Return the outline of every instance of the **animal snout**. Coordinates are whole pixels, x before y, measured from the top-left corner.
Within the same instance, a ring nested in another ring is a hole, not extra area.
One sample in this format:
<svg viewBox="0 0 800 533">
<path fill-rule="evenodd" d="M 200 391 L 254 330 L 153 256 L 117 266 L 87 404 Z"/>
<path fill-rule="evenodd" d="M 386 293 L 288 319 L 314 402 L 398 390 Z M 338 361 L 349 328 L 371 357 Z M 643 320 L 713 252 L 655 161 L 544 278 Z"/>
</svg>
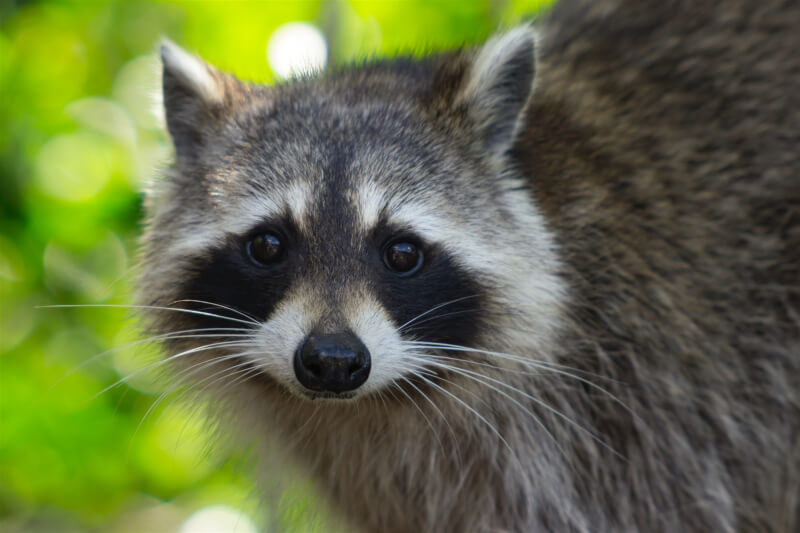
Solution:
<svg viewBox="0 0 800 533">
<path fill-rule="evenodd" d="M 297 378 L 304 387 L 313 391 L 323 391 L 337 393 L 354 390 L 363 384 L 369 376 L 371 365 L 371 359 L 367 348 L 354 334 L 347 332 L 331 334 L 310 335 L 298 349 L 294 358 L 294 370 Z"/>
</svg>

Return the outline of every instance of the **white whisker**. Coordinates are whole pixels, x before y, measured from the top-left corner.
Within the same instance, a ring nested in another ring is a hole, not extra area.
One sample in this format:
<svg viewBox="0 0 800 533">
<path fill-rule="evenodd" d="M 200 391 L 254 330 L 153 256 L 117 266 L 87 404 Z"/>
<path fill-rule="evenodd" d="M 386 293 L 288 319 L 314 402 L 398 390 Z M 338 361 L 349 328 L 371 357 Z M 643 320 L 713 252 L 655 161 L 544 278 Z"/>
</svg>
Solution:
<svg viewBox="0 0 800 533">
<path fill-rule="evenodd" d="M 180 330 L 153 336 L 131 342 L 105 350 L 83 361 L 68 371 L 49 387 L 48 391 L 53 389 L 66 378 L 85 367 L 89 364 L 103 357 L 128 348 L 142 344 L 152 343 L 165 340 L 180 339 L 205 338 L 210 337 L 214 338 L 233 337 L 248 337 L 253 335 L 244 332 L 252 331 L 248 328 L 197 328 L 193 329 Z M 222 334 L 200 333 L 195 334 L 195 332 L 207 332 L 209 331 L 236 331 L 241 333 Z"/>
<path fill-rule="evenodd" d="M 197 303 L 214 306 L 223 309 L 230 311 L 237 314 L 242 317 L 250 321 L 251 324 L 257 327 L 261 325 L 257 318 L 232 307 L 220 304 L 202 300 L 188 299 L 184 299 L 182 300 L 178 300 L 172 303 L 174 304 L 186 302 L 187 303 Z"/>
<path fill-rule="evenodd" d="M 622 455 L 607 444 L 594 433 L 579 424 L 558 410 L 541 399 L 500 380 L 479 373 L 449 365 L 444 365 L 441 363 L 432 363 L 434 366 L 438 366 L 472 379 L 477 382 L 481 383 L 512 401 L 530 415 L 531 415 L 544 431 L 548 433 L 562 452 L 565 453 L 552 434 L 536 415 L 532 413 L 516 400 L 506 393 L 491 385 L 492 382 L 506 388 L 530 400 L 578 430 L 584 433 L 601 445 L 619 457 L 625 459 Z"/>
<path fill-rule="evenodd" d="M 254 353 L 261 353 L 259 350 L 252 352 L 238 352 L 215 358 L 206 361 L 202 361 L 182 370 L 176 374 L 176 381 L 164 391 L 159 396 L 146 411 L 137 427 L 137 432 L 148 416 L 170 393 L 182 385 L 196 374 L 210 367 L 220 363 L 245 356 Z M 209 380 L 230 371 L 230 367 L 223 369 L 219 372 L 210 375 L 191 385 L 196 387 L 205 383 Z M 238 365 L 234 365 L 234 368 L 247 364 L 251 364 L 248 360 Z M 191 388 L 186 391 L 187 394 Z"/>
<path fill-rule="evenodd" d="M 149 310 L 172 311 L 227 320 L 239 323 L 246 324 L 250 326 L 255 324 L 251 321 L 247 321 L 204 311 L 163 306 L 137 305 L 111 304 L 57 304 L 53 305 L 37 306 L 37 308 L 46 309 L 69 308 L 114 308 L 140 310 Z"/>
<path fill-rule="evenodd" d="M 461 310 L 457 311 L 453 311 L 428 317 L 422 320 L 417 321 L 413 323 L 413 327 L 409 327 L 403 331 L 406 335 L 416 330 L 420 329 L 420 325 L 436 320 L 447 318 L 451 318 L 455 316 L 473 314 L 477 312 L 477 308 L 472 308 L 470 309 Z"/>
<path fill-rule="evenodd" d="M 435 388 L 444 394 L 450 397 L 473 414 L 495 434 L 508 450 L 517 463 L 521 466 L 521 464 L 514 450 L 496 427 L 474 408 L 468 404 L 462 399 L 434 382 L 430 379 L 422 375 L 417 376 L 431 386 Z"/>
<path fill-rule="evenodd" d="M 631 408 L 619 398 L 604 388 L 589 380 L 573 372 L 584 373 L 593 377 L 603 377 L 598 375 L 586 372 L 563 365 L 554 363 L 536 360 L 505 353 L 444 343 L 409 341 L 406 343 L 414 347 L 445 351 L 463 352 L 481 354 L 508 360 L 533 368 L 573 379 L 588 386 L 602 393 L 624 408 L 633 416 L 638 418 Z"/>
<path fill-rule="evenodd" d="M 415 390 L 429 403 L 442 419 L 445 423 L 453 439 L 454 444 L 458 442 L 455 432 L 450 423 L 445 415 L 433 401 L 419 388 L 409 379 L 405 378 L 401 378 L 410 386 Z M 460 464 L 461 460 L 458 448 L 456 448 L 456 461 Z M 442 448 L 442 452 L 444 453 L 444 448 Z"/>
<path fill-rule="evenodd" d="M 444 448 L 441 440 L 435 428 L 430 420 L 421 408 L 406 391 L 404 391 L 400 385 L 396 383 L 391 384 L 408 399 L 412 404 L 420 413 L 431 429 L 432 433 L 438 444 L 441 452 L 444 454 Z M 400 379 L 410 384 L 410 381 L 406 378 L 402 377 L 404 378 Z"/>
<path fill-rule="evenodd" d="M 409 320 L 402 325 L 397 328 L 397 332 L 402 332 L 405 328 L 413 323 L 417 320 L 445 306 L 450 305 L 457 302 L 476 297 L 478 295 L 469 295 L 463 297 L 457 298 L 437 305 L 420 314 Z"/>
<path fill-rule="evenodd" d="M 214 343 L 190 349 L 173 355 L 141 368 L 121 378 L 103 389 L 94 395 L 89 401 L 92 401 L 109 390 L 119 385 L 128 381 L 132 378 L 142 373 L 163 365 L 178 358 L 212 349 L 233 347 L 238 346 L 254 346 L 253 342 L 241 341 L 226 341 L 224 342 Z"/>
</svg>

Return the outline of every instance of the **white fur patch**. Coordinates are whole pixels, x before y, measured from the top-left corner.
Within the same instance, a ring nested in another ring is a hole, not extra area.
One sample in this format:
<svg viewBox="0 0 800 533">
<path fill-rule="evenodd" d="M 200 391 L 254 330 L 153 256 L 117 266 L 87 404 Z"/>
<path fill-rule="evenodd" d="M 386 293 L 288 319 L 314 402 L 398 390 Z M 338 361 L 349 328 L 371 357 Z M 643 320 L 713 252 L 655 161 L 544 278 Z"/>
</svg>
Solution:
<svg viewBox="0 0 800 533">
<path fill-rule="evenodd" d="M 291 204 L 291 199 L 287 197 L 278 198 L 274 196 L 268 197 L 261 194 L 238 201 L 231 202 L 220 215 L 219 226 L 221 230 L 228 234 L 239 235 L 243 234 L 264 221 L 280 217 L 285 213 L 286 206 Z"/>
<path fill-rule="evenodd" d="M 174 237 L 174 244 L 168 248 L 166 253 L 175 257 L 196 256 L 222 243 L 224 237 L 224 233 L 220 232 L 218 228 L 213 225 L 204 225 L 202 226 L 193 226 L 191 231 L 182 232 L 180 238 Z"/>
<path fill-rule="evenodd" d="M 300 229 L 306 228 L 306 223 L 308 212 L 308 206 L 311 202 L 313 193 L 313 189 L 309 183 L 297 181 L 291 184 L 286 192 L 286 203 L 289 208 L 289 212 L 294 221 Z"/>
<path fill-rule="evenodd" d="M 357 196 L 355 200 L 355 206 L 359 215 L 363 230 L 368 230 L 374 227 L 378 223 L 381 213 L 385 206 L 385 193 L 372 183 L 367 182 L 358 187 Z"/>
<path fill-rule="evenodd" d="M 257 336 L 262 345 L 260 353 L 251 356 L 251 360 L 271 376 L 292 388 L 302 388 L 295 375 L 293 364 L 293 358 L 297 349 L 305 339 L 311 329 L 314 319 L 314 315 L 310 308 L 302 298 L 289 296 L 282 300 L 268 321 L 262 325 Z"/>
<path fill-rule="evenodd" d="M 376 391 L 388 386 L 400 377 L 411 373 L 419 369 L 409 359 L 405 353 L 404 345 L 395 325 L 382 305 L 373 299 L 366 299 L 359 304 L 355 311 L 348 318 L 351 329 L 366 346 L 371 356 L 371 368 L 368 380 L 357 392 L 362 393 Z"/>
<path fill-rule="evenodd" d="M 169 247 L 165 247 L 165 253 L 175 257 L 182 257 L 188 255 L 197 255 L 219 245 L 229 235 L 243 235 L 257 225 L 265 220 L 280 216 L 285 212 L 286 206 L 305 209 L 305 205 L 290 193 L 286 197 L 278 201 L 266 196 L 253 196 L 237 202 L 232 201 L 225 204 L 216 209 L 209 210 L 200 216 L 194 213 L 180 224 L 181 228 L 180 234 L 172 237 L 173 241 Z"/>
</svg>

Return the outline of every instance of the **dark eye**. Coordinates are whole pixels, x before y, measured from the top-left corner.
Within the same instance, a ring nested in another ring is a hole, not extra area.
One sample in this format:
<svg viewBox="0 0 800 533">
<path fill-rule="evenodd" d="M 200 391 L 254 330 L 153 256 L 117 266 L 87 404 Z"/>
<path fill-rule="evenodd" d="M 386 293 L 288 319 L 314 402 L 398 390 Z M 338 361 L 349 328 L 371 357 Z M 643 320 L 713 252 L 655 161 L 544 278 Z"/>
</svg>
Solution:
<svg viewBox="0 0 800 533">
<path fill-rule="evenodd" d="M 410 275 L 416 272 L 422 266 L 423 260 L 423 256 L 422 252 L 417 245 L 409 242 L 399 241 L 388 245 L 384 250 L 383 259 L 386 266 L 391 270 L 401 274 Z"/>
<path fill-rule="evenodd" d="M 255 261 L 263 265 L 268 265 L 274 263 L 282 257 L 283 253 L 283 245 L 279 236 L 272 233 L 264 233 L 255 236 L 249 242 L 247 247 L 250 257 Z"/>
</svg>

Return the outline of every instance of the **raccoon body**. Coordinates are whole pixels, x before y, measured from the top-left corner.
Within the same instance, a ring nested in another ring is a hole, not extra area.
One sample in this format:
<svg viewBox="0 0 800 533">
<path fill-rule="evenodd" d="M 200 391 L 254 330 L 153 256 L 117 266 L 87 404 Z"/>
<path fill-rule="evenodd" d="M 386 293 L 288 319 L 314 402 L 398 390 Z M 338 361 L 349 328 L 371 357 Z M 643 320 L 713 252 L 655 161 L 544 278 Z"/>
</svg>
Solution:
<svg viewBox="0 0 800 533">
<path fill-rule="evenodd" d="M 799 531 L 800 527 L 800 75 L 800 6 L 788 1 L 656 2 L 562 0 L 535 31 L 524 26 L 492 39 L 480 48 L 338 68 L 271 87 L 244 84 L 169 44 L 163 45 L 165 109 L 177 156 L 174 169 L 149 195 L 150 222 L 145 234 L 140 291 L 154 331 L 165 334 L 179 377 L 208 390 L 221 417 L 249 438 L 273 441 L 313 478 L 352 525 L 375 532 L 702 531 Z"/>
</svg>

